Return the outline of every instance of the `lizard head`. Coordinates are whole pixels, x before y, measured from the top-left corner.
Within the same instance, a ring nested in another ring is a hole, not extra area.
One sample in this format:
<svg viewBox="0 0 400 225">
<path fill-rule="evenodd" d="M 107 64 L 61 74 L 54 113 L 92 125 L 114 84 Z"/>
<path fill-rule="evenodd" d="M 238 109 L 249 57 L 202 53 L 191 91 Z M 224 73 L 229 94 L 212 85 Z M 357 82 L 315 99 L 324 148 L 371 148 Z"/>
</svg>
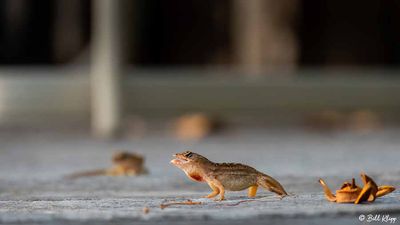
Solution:
<svg viewBox="0 0 400 225">
<path fill-rule="evenodd" d="M 211 162 L 208 159 L 196 153 L 189 151 L 185 151 L 181 153 L 177 153 L 174 155 L 175 159 L 171 160 L 171 163 L 179 168 L 184 169 L 188 169 L 194 166 L 203 164 Z"/>
</svg>

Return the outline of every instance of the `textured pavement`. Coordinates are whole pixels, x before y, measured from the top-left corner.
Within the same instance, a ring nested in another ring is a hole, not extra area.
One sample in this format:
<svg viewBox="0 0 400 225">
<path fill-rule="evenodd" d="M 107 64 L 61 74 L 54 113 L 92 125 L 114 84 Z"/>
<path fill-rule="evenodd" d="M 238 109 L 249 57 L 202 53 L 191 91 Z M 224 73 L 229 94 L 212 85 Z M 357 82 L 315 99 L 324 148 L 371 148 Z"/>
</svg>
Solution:
<svg viewBox="0 0 400 225">
<path fill-rule="evenodd" d="M 114 141 L 99 141 L 91 138 L 83 132 L 68 133 L 50 132 L 20 132 L 16 131 L 0 132 L 0 223 L 9 224 L 117 224 L 220 224 L 241 224 L 249 222 L 253 224 L 362 224 L 359 220 L 360 215 L 387 215 L 397 219 L 395 223 L 400 224 L 400 190 L 378 199 L 375 203 L 358 205 L 348 204 L 336 204 L 326 201 L 317 180 L 322 176 L 332 189 L 338 188 L 342 182 L 355 176 L 360 184 L 359 173 L 365 172 L 374 178 L 378 184 L 389 184 L 399 188 L 400 174 L 400 130 L 394 129 L 363 135 L 348 133 L 312 133 L 301 130 L 283 130 L 247 129 L 234 131 L 200 141 L 183 143 L 164 135 L 150 135 L 145 138 L 126 139 Z M 246 191 L 226 193 L 227 201 L 220 202 L 199 198 L 210 191 L 206 184 L 189 181 L 181 171 L 169 164 L 172 153 L 189 149 L 202 154 L 215 162 L 240 162 L 251 165 L 279 180 L 291 195 L 281 200 L 269 192 L 260 189 L 256 201 L 237 203 L 246 199 Z M 62 176 L 78 171 L 102 168 L 110 166 L 109 159 L 113 152 L 121 149 L 134 151 L 144 155 L 150 174 L 138 177 L 93 177 L 74 180 L 64 180 Z M 202 205 L 182 206 L 172 206 L 162 210 L 158 205 L 170 201 L 183 201 L 187 199 L 202 201 Z M 144 206 L 150 209 L 148 214 L 143 213 Z M 365 220 L 363 224 L 371 224 Z"/>
</svg>

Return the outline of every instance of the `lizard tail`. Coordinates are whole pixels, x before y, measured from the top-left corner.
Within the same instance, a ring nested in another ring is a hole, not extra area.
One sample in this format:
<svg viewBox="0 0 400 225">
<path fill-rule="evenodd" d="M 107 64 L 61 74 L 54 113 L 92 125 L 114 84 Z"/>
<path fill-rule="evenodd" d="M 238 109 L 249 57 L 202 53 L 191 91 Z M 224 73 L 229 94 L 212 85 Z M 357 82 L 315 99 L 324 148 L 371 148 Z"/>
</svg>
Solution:
<svg viewBox="0 0 400 225">
<path fill-rule="evenodd" d="M 83 177 L 87 177 L 96 176 L 105 175 L 107 174 L 107 170 L 105 169 L 97 169 L 99 170 L 87 171 L 83 172 L 79 172 L 68 175 L 63 178 L 68 179 L 75 179 Z"/>
<path fill-rule="evenodd" d="M 278 181 L 271 177 L 265 174 L 261 173 L 260 174 L 257 178 L 257 184 L 268 190 L 277 194 L 283 197 L 288 195 L 284 188 L 283 187 Z"/>
</svg>

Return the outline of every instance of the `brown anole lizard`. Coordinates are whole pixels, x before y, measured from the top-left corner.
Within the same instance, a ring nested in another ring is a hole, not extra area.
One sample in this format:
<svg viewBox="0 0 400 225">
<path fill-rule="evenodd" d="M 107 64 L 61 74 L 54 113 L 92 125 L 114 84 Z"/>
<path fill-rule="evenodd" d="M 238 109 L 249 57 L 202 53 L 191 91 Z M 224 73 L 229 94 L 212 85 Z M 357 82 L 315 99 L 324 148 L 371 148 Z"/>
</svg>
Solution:
<svg viewBox="0 0 400 225">
<path fill-rule="evenodd" d="M 192 180 L 199 182 L 206 182 L 214 192 L 204 197 L 208 198 L 212 198 L 219 195 L 219 200 L 224 200 L 225 190 L 238 191 L 248 189 L 248 197 L 255 197 L 258 187 L 260 186 L 283 197 L 288 194 L 279 182 L 273 178 L 249 166 L 237 163 L 215 163 L 196 153 L 190 151 L 174 154 L 175 159 L 172 160 L 171 163 L 184 171 L 187 176 Z"/>
</svg>

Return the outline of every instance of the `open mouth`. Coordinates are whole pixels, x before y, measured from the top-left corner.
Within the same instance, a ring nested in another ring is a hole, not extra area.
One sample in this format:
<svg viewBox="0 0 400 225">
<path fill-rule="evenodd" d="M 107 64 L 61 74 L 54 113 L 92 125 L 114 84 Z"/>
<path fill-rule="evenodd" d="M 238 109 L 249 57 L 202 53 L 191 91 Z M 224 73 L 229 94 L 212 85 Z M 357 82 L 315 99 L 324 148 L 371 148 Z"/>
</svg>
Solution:
<svg viewBox="0 0 400 225">
<path fill-rule="evenodd" d="M 181 165 L 186 163 L 189 162 L 188 160 L 183 158 L 179 157 L 179 155 L 172 155 L 176 158 L 172 160 L 169 162 L 175 165 Z"/>
</svg>

